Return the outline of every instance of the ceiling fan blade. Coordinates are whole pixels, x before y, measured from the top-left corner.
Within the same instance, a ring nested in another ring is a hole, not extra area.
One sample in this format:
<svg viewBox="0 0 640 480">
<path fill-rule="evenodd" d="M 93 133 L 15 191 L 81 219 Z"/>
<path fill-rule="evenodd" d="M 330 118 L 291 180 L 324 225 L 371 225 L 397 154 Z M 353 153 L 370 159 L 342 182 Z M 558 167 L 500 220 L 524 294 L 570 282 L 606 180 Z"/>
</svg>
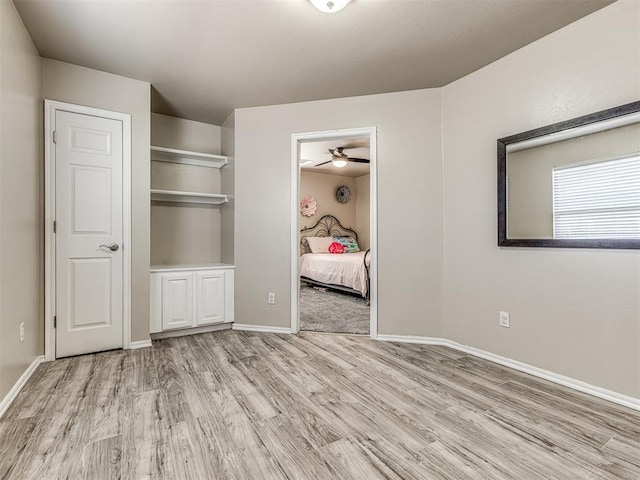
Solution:
<svg viewBox="0 0 640 480">
<path fill-rule="evenodd" d="M 340 159 L 340 158 L 347 159 L 347 155 L 342 152 L 342 147 L 339 147 L 335 149 L 329 149 L 329 151 L 332 156 L 332 157 Z"/>
<path fill-rule="evenodd" d="M 315 165 L 313 166 L 316 167 L 321 166 L 332 162 L 332 160 L 329 160 Z"/>
<path fill-rule="evenodd" d="M 348 160 L 349 162 L 360 163 L 370 163 L 370 159 L 356 158 L 349 157 Z"/>
</svg>

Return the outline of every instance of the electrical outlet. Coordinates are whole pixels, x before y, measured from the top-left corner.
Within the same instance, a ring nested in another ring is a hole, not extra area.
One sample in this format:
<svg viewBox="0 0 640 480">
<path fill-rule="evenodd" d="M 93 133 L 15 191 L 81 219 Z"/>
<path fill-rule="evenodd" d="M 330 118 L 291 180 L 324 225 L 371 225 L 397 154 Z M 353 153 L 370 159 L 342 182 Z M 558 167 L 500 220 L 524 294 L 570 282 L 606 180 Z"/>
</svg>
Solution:
<svg viewBox="0 0 640 480">
<path fill-rule="evenodd" d="M 271 292 L 269 292 L 268 295 L 268 304 L 275 304 L 276 302 L 275 293 Z"/>
<path fill-rule="evenodd" d="M 500 311 L 499 316 L 499 322 L 501 327 L 504 327 L 509 328 L 510 326 L 510 316 L 509 312 Z"/>
<path fill-rule="evenodd" d="M 25 333 L 24 322 L 21 322 L 19 328 L 19 334 L 20 342 L 22 342 L 24 341 Z"/>
</svg>

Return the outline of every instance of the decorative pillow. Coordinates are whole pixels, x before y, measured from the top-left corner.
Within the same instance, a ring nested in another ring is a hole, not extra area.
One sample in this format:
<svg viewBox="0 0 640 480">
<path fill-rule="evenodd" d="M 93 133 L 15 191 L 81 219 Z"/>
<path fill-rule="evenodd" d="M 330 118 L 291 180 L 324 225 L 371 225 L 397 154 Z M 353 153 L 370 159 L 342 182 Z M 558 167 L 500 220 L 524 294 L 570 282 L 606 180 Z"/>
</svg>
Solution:
<svg viewBox="0 0 640 480">
<path fill-rule="evenodd" d="M 355 253 L 360 251 L 359 247 L 355 238 L 350 236 L 334 236 L 333 241 L 337 242 L 343 245 L 344 249 L 344 253 Z"/>
<path fill-rule="evenodd" d="M 329 253 L 329 245 L 335 240 L 331 237 L 306 237 L 309 247 L 312 253 Z"/>
<path fill-rule="evenodd" d="M 343 245 L 338 242 L 334 242 L 330 244 L 329 249 L 329 253 L 334 254 L 340 254 L 344 253 L 345 249 Z"/>
</svg>

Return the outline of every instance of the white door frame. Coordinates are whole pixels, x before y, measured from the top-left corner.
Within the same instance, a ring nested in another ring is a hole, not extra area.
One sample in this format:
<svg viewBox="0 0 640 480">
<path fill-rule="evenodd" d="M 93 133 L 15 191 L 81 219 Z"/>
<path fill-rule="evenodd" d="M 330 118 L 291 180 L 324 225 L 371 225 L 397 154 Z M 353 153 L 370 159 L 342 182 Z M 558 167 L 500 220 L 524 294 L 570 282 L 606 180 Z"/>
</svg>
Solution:
<svg viewBox="0 0 640 480">
<path fill-rule="evenodd" d="M 318 132 L 292 134 L 291 145 L 291 240 L 291 332 L 294 334 L 298 333 L 300 328 L 299 321 L 299 225 L 298 217 L 299 213 L 299 194 L 300 178 L 299 151 L 301 142 L 315 140 L 337 140 L 359 136 L 369 136 L 370 142 L 370 245 L 371 251 L 370 262 L 370 337 L 376 340 L 378 333 L 377 288 L 377 254 L 378 250 L 377 245 L 377 134 L 376 127 L 333 130 Z"/>
<path fill-rule="evenodd" d="M 55 180 L 55 151 L 53 140 L 53 134 L 55 127 L 56 111 L 88 115 L 121 121 L 123 126 L 123 240 L 122 248 L 123 264 L 123 349 L 129 349 L 131 342 L 131 183 L 131 118 L 129 114 L 115 112 L 44 99 L 45 200 L 45 328 L 45 361 L 55 360 L 56 338 L 54 324 L 56 293 L 55 258 L 55 235 L 53 229 L 55 210 L 56 187 Z"/>
</svg>

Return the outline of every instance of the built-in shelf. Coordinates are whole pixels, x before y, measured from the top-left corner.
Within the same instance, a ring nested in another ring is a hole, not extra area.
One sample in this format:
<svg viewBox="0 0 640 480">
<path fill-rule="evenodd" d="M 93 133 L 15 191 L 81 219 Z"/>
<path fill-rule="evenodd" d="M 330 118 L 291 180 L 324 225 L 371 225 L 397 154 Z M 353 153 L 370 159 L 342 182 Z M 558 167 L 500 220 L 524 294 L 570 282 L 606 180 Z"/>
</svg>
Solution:
<svg viewBox="0 0 640 480">
<path fill-rule="evenodd" d="M 220 194 L 189 192 L 156 189 L 151 189 L 151 201 L 186 203 L 199 204 L 218 205 L 223 204 L 228 202 L 228 195 Z"/>
<path fill-rule="evenodd" d="M 168 148 L 155 146 L 151 146 L 151 160 L 156 161 L 205 167 L 214 168 L 220 168 L 228 163 L 228 157 L 219 155 L 209 154 Z"/>
<path fill-rule="evenodd" d="M 222 263 L 191 263 L 189 264 L 158 265 L 152 265 L 150 268 L 150 272 L 154 273 L 161 272 L 188 271 L 211 270 L 216 270 L 235 269 L 234 265 Z"/>
</svg>

